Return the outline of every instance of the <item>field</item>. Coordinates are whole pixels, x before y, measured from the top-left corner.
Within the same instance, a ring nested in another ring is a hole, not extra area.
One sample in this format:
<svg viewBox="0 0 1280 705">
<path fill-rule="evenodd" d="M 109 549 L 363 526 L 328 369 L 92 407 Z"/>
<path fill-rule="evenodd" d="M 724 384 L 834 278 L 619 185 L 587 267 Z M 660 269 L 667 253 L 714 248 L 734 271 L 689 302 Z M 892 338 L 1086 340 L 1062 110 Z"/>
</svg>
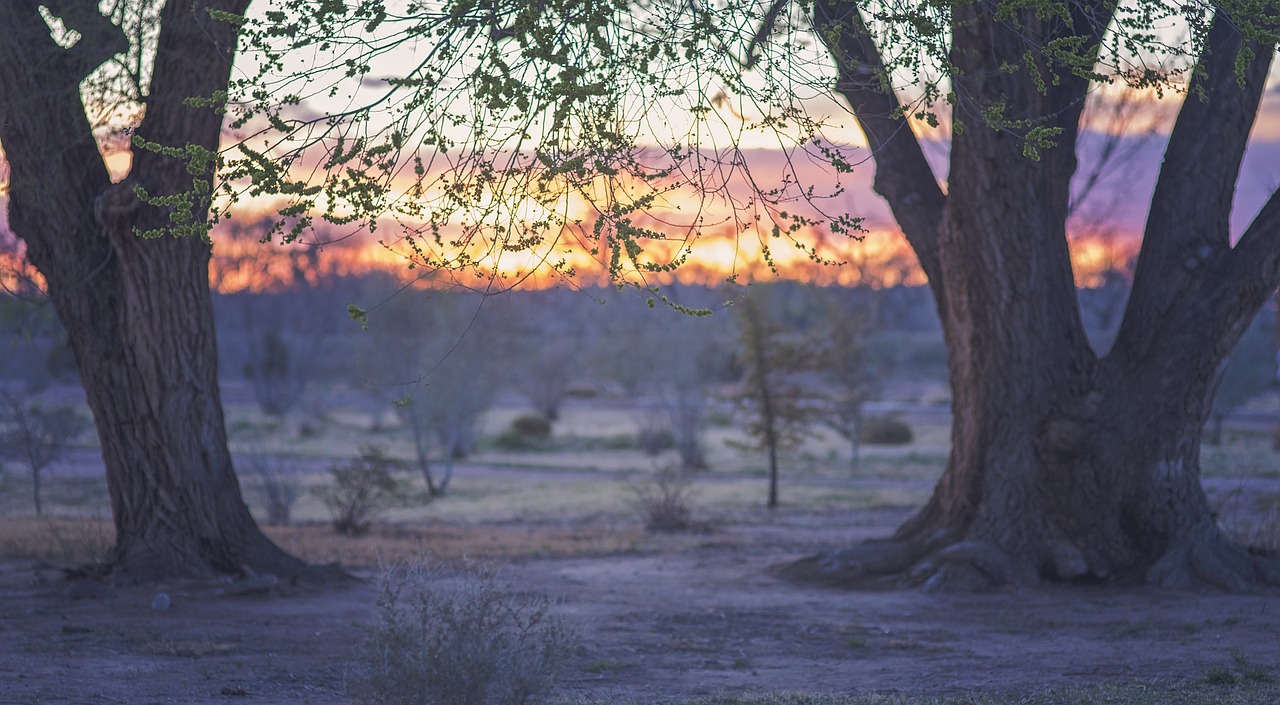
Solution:
<svg viewBox="0 0 1280 705">
<path fill-rule="evenodd" d="M 772 568 L 815 551 L 887 534 L 925 499 L 945 460 L 948 418 L 944 407 L 915 407 L 903 413 L 916 435 L 908 446 L 864 446 L 859 471 L 851 474 L 845 446 L 821 437 L 784 459 L 780 509 L 764 510 L 765 470 L 758 456 L 729 446 L 736 433 L 727 416 L 712 425 L 707 444 L 711 469 L 693 477 L 692 528 L 676 533 L 647 532 L 636 508 L 636 488 L 673 457 L 649 457 L 637 447 L 635 414 L 608 400 L 578 399 L 568 405 L 550 440 L 535 449 L 505 450 L 488 443 L 457 465 L 447 496 L 429 501 L 417 475 L 407 498 L 358 539 L 334 534 L 325 508 L 311 491 L 302 492 L 289 526 L 266 528 L 283 547 L 314 562 L 337 562 L 364 580 L 394 561 L 434 560 L 457 572 L 470 559 L 497 563 L 503 579 L 525 593 L 551 596 L 578 633 L 577 645 L 556 681 L 553 700 L 566 703 L 1064 703 L 1268 703 L 1280 701 L 1280 604 L 1274 595 L 1181 594 L 1118 586 L 1013 590 L 979 596 L 937 596 L 914 592 L 854 592 L 791 584 L 774 576 Z M 62 580 L 60 567 L 95 560 L 111 542 L 104 484 L 92 442 L 87 438 L 45 478 L 46 517 L 33 515 L 29 480 L 12 469 L 0 493 L 0 703 L 347 703 L 353 654 L 374 614 L 375 590 L 363 580 L 322 590 L 282 585 L 241 595 L 233 584 L 184 583 L 136 589 Z M 409 439 L 393 422 L 331 397 L 322 413 L 298 414 L 282 423 L 264 417 L 233 387 L 227 393 L 229 423 L 248 502 L 262 511 L 254 460 L 271 462 L 308 491 L 326 482 L 328 467 L 353 457 L 361 444 L 380 443 L 393 457 L 410 457 Z M 1205 483 L 1223 524 L 1246 540 L 1275 547 L 1280 543 L 1280 463 L 1263 424 L 1229 423 L 1224 445 L 1204 451 Z M 484 438 L 498 436 L 523 409 L 509 400 L 485 418 Z M 169 599 L 166 609 L 152 609 L 160 592 Z"/>
</svg>

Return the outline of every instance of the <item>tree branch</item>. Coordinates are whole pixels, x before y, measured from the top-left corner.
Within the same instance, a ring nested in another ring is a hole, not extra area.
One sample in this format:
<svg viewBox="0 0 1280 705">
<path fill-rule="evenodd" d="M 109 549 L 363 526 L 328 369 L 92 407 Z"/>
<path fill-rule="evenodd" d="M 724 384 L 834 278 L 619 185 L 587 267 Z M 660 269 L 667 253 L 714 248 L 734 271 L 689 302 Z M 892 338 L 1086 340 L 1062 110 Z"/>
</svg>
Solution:
<svg viewBox="0 0 1280 705">
<path fill-rule="evenodd" d="M 1229 270 L 1221 275 L 1222 280 L 1230 283 L 1234 290 L 1225 307 L 1229 311 L 1248 312 L 1245 326 L 1280 284 L 1280 189 L 1276 189 L 1244 233 L 1228 260 Z"/>
<path fill-rule="evenodd" d="M 1155 330 L 1177 315 L 1175 309 L 1200 308 L 1217 319 L 1230 314 L 1223 307 L 1231 296 L 1215 296 L 1206 301 L 1201 290 L 1208 286 L 1237 288 L 1247 283 L 1225 284 L 1242 252 L 1231 252 L 1229 219 L 1240 166 L 1257 113 L 1267 73 L 1274 56 L 1274 48 L 1244 40 L 1229 16 L 1220 12 L 1213 20 L 1208 40 L 1169 140 L 1155 190 L 1134 277 L 1134 285 L 1114 350 L 1129 350 L 1139 355 L 1156 342 Z M 1250 251 L 1276 207 L 1270 202 L 1250 229 Z M 1240 80 L 1236 71 L 1236 57 L 1246 48 L 1254 53 Z M 1262 284 L 1255 278 L 1248 286 Z"/>
<path fill-rule="evenodd" d="M 135 149 L 132 175 L 145 187 L 158 183 L 179 184 L 191 189 L 191 226 L 206 221 L 209 193 L 195 193 L 194 183 L 212 183 L 216 165 L 209 156 L 216 153 L 220 145 L 223 116 L 215 97 L 225 92 L 235 53 L 239 29 L 236 24 L 210 15 L 211 11 L 242 17 L 250 0 L 189 0 L 166 3 L 160 14 L 161 32 L 158 38 L 147 112 L 134 134 L 139 140 L 165 148 L 185 149 L 191 164 L 154 148 Z M 215 102 L 200 105 L 201 100 Z"/>
<path fill-rule="evenodd" d="M 819 36 L 835 59 L 839 74 L 836 90 L 847 100 L 868 141 L 876 164 L 875 191 L 885 198 L 918 257 L 922 268 L 937 292 L 941 291 L 941 270 L 937 253 L 937 233 L 946 199 L 905 116 L 901 116 L 901 103 L 889 85 L 882 58 L 867 28 L 856 3 L 821 0 L 814 7 L 814 20 Z"/>
<path fill-rule="evenodd" d="M 1207 45 L 1169 140 L 1153 199 L 1143 244 L 1156 256 L 1181 258 L 1183 248 L 1204 244 L 1220 250 L 1229 247 L 1229 217 L 1240 166 L 1257 111 L 1275 48 L 1251 43 L 1245 45 L 1235 24 L 1222 12 L 1214 18 Z M 1236 71 L 1236 58 L 1243 49 L 1256 53 L 1243 74 L 1243 86 Z"/>
<path fill-rule="evenodd" d="M 82 104 L 78 86 L 86 75 L 82 60 L 72 62 L 67 51 L 55 42 L 36 2 L 29 0 L 0 0 L 0 25 L 6 33 L 0 44 L 0 142 L 6 151 L 10 172 L 9 224 L 13 232 L 27 243 L 27 258 L 45 276 L 56 304 L 59 288 L 87 280 L 97 273 L 109 254 L 107 243 L 90 219 L 86 224 L 78 215 L 92 212 L 93 199 L 111 183 Z"/>
<path fill-rule="evenodd" d="M 122 28 L 114 24 L 98 10 L 98 4 L 72 0 L 49 0 L 43 3 L 50 13 L 62 20 L 65 27 L 78 33 L 80 38 L 73 46 L 65 50 L 70 67 L 82 80 L 115 55 L 128 51 L 130 43 Z"/>
</svg>

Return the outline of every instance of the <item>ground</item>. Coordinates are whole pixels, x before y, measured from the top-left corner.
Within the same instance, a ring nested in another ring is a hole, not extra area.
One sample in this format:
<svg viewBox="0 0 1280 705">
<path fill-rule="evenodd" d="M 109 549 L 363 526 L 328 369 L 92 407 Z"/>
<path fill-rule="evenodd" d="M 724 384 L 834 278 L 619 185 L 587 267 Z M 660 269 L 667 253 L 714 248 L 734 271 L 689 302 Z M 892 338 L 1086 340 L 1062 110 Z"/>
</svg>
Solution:
<svg viewBox="0 0 1280 705">
<path fill-rule="evenodd" d="M 831 538 L 828 516 L 785 512 L 768 522 L 716 528 L 696 536 L 654 537 L 642 550 L 560 558 L 527 558 L 506 563 L 503 575 L 523 590 L 560 597 L 564 614 L 581 630 L 579 647 L 557 684 L 556 697 L 569 702 L 651 702 L 713 694 L 790 691 L 816 693 L 872 692 L 1021 694 L 1066 686 L 1123 683 L 1205 682 L 1216 678 L 1268 680 L 1280 672 L 1280 601 L 1273 595 L 1182 594 L 1130 588 L 1055 588 L 959 597 L 910 592 L 854 592 L 792 584 L 771 576 L 771 567 L 799 556 Z M 121 590 L 63 580 L 59 571 L 28 562 L 10 561 L 0 565 L 0 600 L 8 617 L 0 623 L 0 703 L 347 703 L 343 677 L 372 612 L 373 590 L 362 583 L 319 590 L 283 586 L 244 595 L 232 594 L 237 586 L 203 582 Z M 890 528 L 900 511 L 881 511 L 845 538 Z M 171 600 L 168 609 L 152 609 L 162 591 Z M 491 537 L 494 527 L 479 527 L 478 541 Z"/>
<path fill-rule="evenodd" d="M 1245 691 L 1253 704 L 1280 699 L 1280 596 L 1176 593 L 1129 586 L 1059 586 L 962 596 L 844 590 L 791 583 L 776 577 L 776 567 L 816 551 L 888 534 L 924 500 L 945 458 L 946 415 L 922 412 L 909 417 L 918 439 L 906 448 L 867 448 L 859 475 L 851 477 L 836 446 L 812 448 L 787 459 L 780 511 L 763 510 L 764 479 L 752 460 L 713 439 L 713 470 L 694 479 L 694 530 L 670 534 L 646 532 L 633 510 L 636 467 L 654 463 L 635 450 L 601 452 L 584 429 L 611 440 L 626 432 L 630 417 L 585 405 L 569 411 L 557 429 L 573 429 L 551 448 L 515 455 L 486 451 L 460 465 L 447 498 L 400 508 L 377 521 L 370 535 L 357 539 L 334 536 L 315 497 L 304 495 L 295 511 L 295 525 L 267 530 L 285 548 L 315 562 L 339 562 L 365 581 L 377 574 L 379 562 L 430 559 L 457 570 L 465 556 L 499 562 L 505 579 L 522 591 L 557 597 L 563 614 L 580 632 L 578 645 L 552 696 L 558 703 L 647 704 L 726 694 L 778 693 L 1021 696 L 1064 688 L 1120 687 L 1147 694 L 1183 687 L 1193 700 L 1151 695 L 1122 703 L 1226 702 L 1226 695 Z M 0 704 L 350 703 L 343 679 L 375 610 L 374 588 L 362 581 L 322 589 L 204 582 L 124 588 L 64 579 L 61 568 L 99 555 L 110 541 L 98 462 L 92 447 L 77 448 L 50 476 L 45 495 L 52 517 L 34 518 L 22 476 L 11 472 L 0 503 Z M 1277 543 L 1280 472 L 1265 430 L 1234 426 L 1227 446 L 1205 450 L 1206 487 L 1226 527 L 1245 539 Z M 324 468 L 370 435 L 403 450 L 404 438 L 331 416 L 316 430 L 279 430 L 271 445 L 239 446 L 237 452 L 282 455 L 306 487 L 324 481 Z M 253 476 L 245 475 L 247 497 L 258 510 Z"/>
</svg>

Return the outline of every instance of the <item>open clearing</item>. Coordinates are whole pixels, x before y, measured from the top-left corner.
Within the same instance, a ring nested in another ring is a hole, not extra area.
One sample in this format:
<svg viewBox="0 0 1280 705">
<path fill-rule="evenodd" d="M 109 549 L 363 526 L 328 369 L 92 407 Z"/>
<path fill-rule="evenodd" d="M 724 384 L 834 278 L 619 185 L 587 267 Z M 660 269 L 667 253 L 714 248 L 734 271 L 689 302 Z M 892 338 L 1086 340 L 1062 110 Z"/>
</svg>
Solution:
<svg viewBox="0 0 1280 705">
<path fill-rule="evenodd" d="M 1280 671 L 1280 601 L 1276 597 L 1179 594 L 1122 588 L 1053 589 L 974 596 L 931 596 L 916 592 L 852 592 L 790 584 L 770 576 L 768 568 L 829 541 L 836 516 L 784 512 L 769 521 L 726 525 L 697 536 L 641 537 L 642 547 L 598 555 L 521 559 L 508 562 L 503 573 L 521 589 L 561 597 L 564 611 L 582 632 L 579 648 L 558 684 L 557 697 L 570 702 L 652 702 L 714 694 L 762 692 L 956 694 L 1022 694 L 1067 686 L 1138 683 L 1268 682 Z M 372 609 L 373 591 L 363 583 L 316 592 L 283 587 L 261 595 L 227 596 L 223 585 L 202 583 L 117 590 L 61 580 L 59 572 L 25 561 L 0 566 L 0 601 L 7 616 L 0 625 L 0 702 L 16 703 L 346 703 L 344 673 Z M 503 543 L 507 535 L 537 538 L 550 547 L 582 532 L 629 542 L 634 533 L 611 526 L 437 525 L 433 528 L 461 543 Z M 903 512 L 883 509 L 845 537 L 887 531 Z M 157 592 L 169 594 L 173 606 L 160 612 L 150 608 Z"/>
<path fill-rule="evenodd" d="M 286 548 L 316 562 L 338 561 L 365 579 L 380 562 L 430 557 L 456 567 L 463 556 L 499 561 L 505 578 L 521 590 L 554 596 L 580 633 L 579 647 L 557 682 L 555 700 L 570 703 L 650 703 L 766 693 L 895 693 L 907 696 L 1014 697 L 1080 687 L 1099 699 L 1064 698 L 1053 702 L 1180 703 L 1275 702 L 1280 696 L 1280 597 L 1182 594 L 1116 586 L 1060 587 L 969 596 L 926 595 L 917 591 L 857 592 L 791 584 L 774 577 L 769 568 L 825 548 L 888 534 L 926 497 L 946 451 L 945 421 L 914 420 L 918 441 L 907 448 L 869 449 L 857 479 L 821 449 L 793 457 L 783 479 L 783 508 L 770 514 L 761 507 L 765 481 L 749 463 L 716 446 L 721 462 L 696 481 L 695 515 L 702 529 L 680 534 L 649 534 L 630 510 L 625 483 L 643 457 L 567 450 L 510 456 L 482 455 L 460 466 L 449 497 L 427 505 L 397 510 L 359 540 L 334 536 L 314 498 L 302 499 L 295 526 L 268 530 Z M 62 580 L 61 566 L 89 559 L 109 543 L 105 506 L 91 448 L 83 448 L 53 474 L 46 491 L 55 519 L 32 518 L 20 476 L 0 496 L 0 703 L 348 703 L 343 677 L 373 612 L 374 590 L 363 581 L 319 591 L 286 585 L 238 596 L 234 585 L 207 582 L 126 588 Z M 1205 451 L 1206 486 L 1224 521 L 1246 536 L 1274 539 L 1280 482 L 1264 435 L 1240 432 L 1229 447 Z M 315 435 L 267 452 L 290 454 L 310 485 L 322 481 L 324 467 L 368 432 L 353 425 L 351 440 L 341 438 L 342 424 L 331 422 L 320 442 Z M 168 609 L 151 609 L 161 591 L 171 600 Z M 616 434 L 596 413 L 595 428 Z M 1107 700 L 1114 685 L 1124 697 Z"/>
</svg>

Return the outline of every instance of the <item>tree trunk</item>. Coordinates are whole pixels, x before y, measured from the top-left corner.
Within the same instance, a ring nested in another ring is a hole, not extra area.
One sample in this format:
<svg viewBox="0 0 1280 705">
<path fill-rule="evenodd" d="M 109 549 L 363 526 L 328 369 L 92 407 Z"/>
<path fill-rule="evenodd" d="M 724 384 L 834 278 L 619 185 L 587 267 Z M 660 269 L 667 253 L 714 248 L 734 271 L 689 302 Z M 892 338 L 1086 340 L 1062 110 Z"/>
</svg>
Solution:
<svg viewBox="0 0 1280 705">
<path fill-rule="evenodd" d="M 43 517 L 43 509 L 41 493 L 41 470 L 37 467 L 32 467 L 33 497 L 34 506 L 37 516 Z"/>
<path fill-rule="evenodd" d="M 854 423 L 851 428 L 851 432 L 848 437 L 850 444 L 850 468 L 851 476 L 857 477 L 860 473 L 861 421 L 860 417 Z"/>
<path fill-rule="evenodd" d="M 841 27 L 841 40 L 831 46 L 843 69 L 839 89 L 850 100 L 877 158 L 877 190 L 888 199 L 931 281 L 948 346 L 954 410 L 950 459 L 928 503 L 889 540 L 801 561 L 789 569 L 794 575 L 846 582 L 899 580 L 936 589 L 980 589 L 999 584 L 1035 584 L 1044 579 L 1075 581 L 1127 580 L 1181 588 L 1204 583 L 1241 591 L 1259 583 L 1280 584 L 1280 562 L 1235 546 L 1220 533 L 1200 483 L 1200 441 L 1222 366 L 1249 321 L 1280 278 L 1280 203 L 1274 196 L 1233 252 L 1224 229 L 1231 191 L 1271 56 L 1263 47 L 1238 86 L 1232 65 L 1239 43 L 1224 20 L 1216 22 L 1201 82 L 1208 99 L 1188 98 L 1170 140 L 1128 309 L 1115 345 L 1102 359 L 1089 347 L 1077 306 L 1065 228 L 1079 114 L 1088 85 L 1070 74 L 1040 91 L 1024 73 L 996 69 L 1020 62 L 1027 36 L 1057 37 L 1067 30 L 1026 10 L 1016 16 L 1022 27 L 995 19 L 992 2 L 955 6 L 955 88 L 965 103 L 981 106 L 1005 104 L 1009 120 L 1062 129 L 1056 144 L 1037 161 L 1024 156 L 1025 135 L 1006 126 L 997 129 L 973 115 L 953 137 L 948 194 L 942 195 L 910 132 L 892 112 L 896 98 L 882 89 L 872 70 L 881 64 L 865 27 L 849 3 L 819 4 L 818 24 Z M 1099 27 L 1093 14 L 1073 25 Z M 1072 11 L 1102 13 L 1100 4 Z"/>
<path fill-rule="evenodd" d="M 136 147 L 131 171 L 124 183 L 111 184 L 77 91 L 81 79 L 127 43 L 122 33 L 94 11 L 74 19 L 111 41 L 82 41 L 69 50 L 55 44 L 34 3 L 0 1 L 0 22 L 9 37 L 0 46 L 0 135 L 11 169 L 10 229 L 26 242 L 28 257 L 46 279 L 49 295 L 67 331 L 101 443 L 117 538 L 110 564 L 113 573 L 130 580 L 252 572 L 297 575 L 308 569 L 262 536 L 243 501 L 227 446 L 218 382 L 213 316 L 208 281 L 209 244 L 199 237 L 140 237 L 136 232 L 204 222 L 208 203 L 196 198 L 189 215 L 170 220 L 176 209 L 142 204 L 134 187 L 162 196 L 190 192 L 196 182 L 211 183 L 211 170 L 192 176 L 185 162 Z M 135 134 L 146 141 L 180 149 L 189 144 L 216 151 L 220 139 L 221 115 L 211 109 L 184 106 L 184 99 L 226 91 L 237 27 L 209 18 L 206 8 L 241 14 L 248 0 L 217 0 L 208 2 L 169 3 L 164 9 L 146 115 Z"/>
</svg>

